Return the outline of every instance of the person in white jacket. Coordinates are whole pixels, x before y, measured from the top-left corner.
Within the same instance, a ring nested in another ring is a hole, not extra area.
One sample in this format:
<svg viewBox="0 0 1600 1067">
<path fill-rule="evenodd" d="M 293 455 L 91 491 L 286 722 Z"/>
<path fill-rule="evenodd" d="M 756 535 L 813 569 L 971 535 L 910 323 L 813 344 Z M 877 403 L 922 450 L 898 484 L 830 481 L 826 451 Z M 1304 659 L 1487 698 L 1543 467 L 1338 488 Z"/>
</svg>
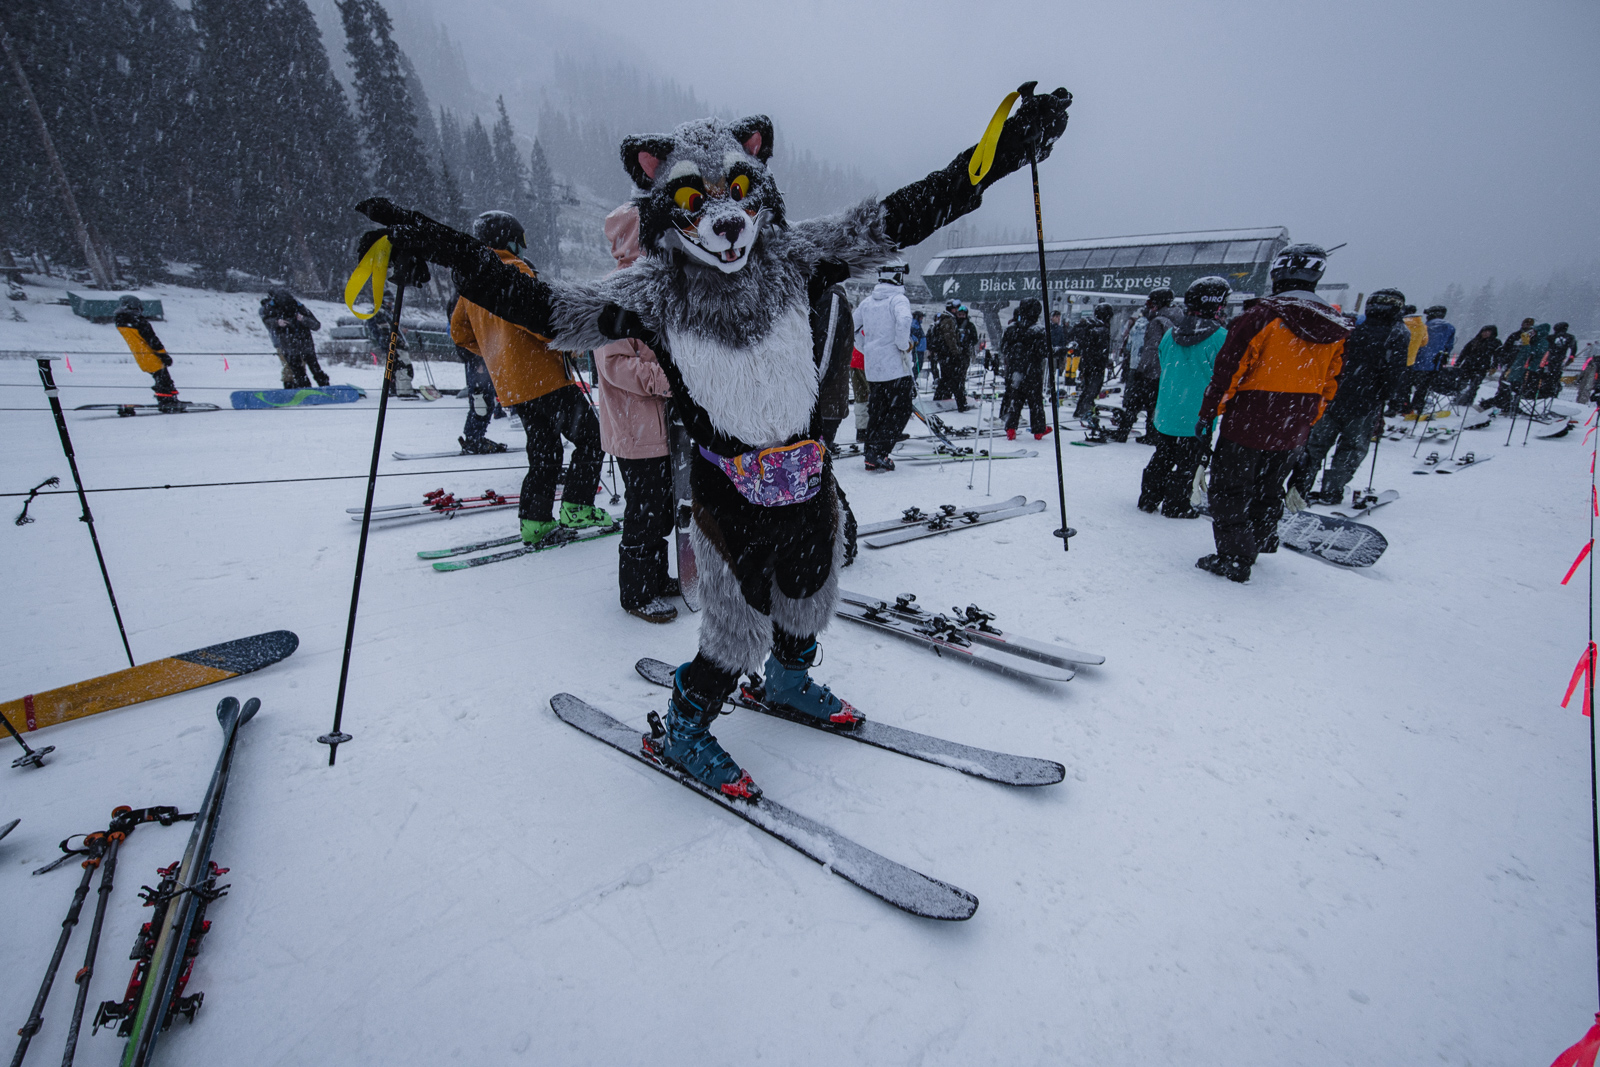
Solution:
<svg viewBox="0 0 1600 1067">
<path fill-rule="evenodd" d="M 886 265 L 879 270 L 879 283 L 855 311 L 860 349 L 863 353 L 865 377 L 870 384 L 869 416 L 865 447 L 865 467 L 867 471 L 892 471 L 895 467 L 889 455 L 911 415 L 915 394 L 911 348 L 912 313 L 904 288 L 904 278 L 909 269 L 904 263 Z"/>
</svg>

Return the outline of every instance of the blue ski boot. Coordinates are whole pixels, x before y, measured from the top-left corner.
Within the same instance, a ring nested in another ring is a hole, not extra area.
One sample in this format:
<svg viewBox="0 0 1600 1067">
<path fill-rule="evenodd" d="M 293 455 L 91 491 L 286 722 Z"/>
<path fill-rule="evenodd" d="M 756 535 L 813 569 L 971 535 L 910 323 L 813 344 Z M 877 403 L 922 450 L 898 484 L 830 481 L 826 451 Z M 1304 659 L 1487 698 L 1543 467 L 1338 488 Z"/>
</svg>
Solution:
<svg viewBox="0 0 1600 1067">
<path fill-rule="evenodd" d="M 673 690 L 665 722 L 653 711 L 649 717 L 652 732 L 643 738 L 644 749 L 647 754 L 684 772 L 727 797 L 754 801 L 763 793 L 747 772 L 743 771 L 709 731 L 709 727 L 719 714 L 723 701 L 710 699 L 686 689 L 684 678 L 690 664 L 684 664 L 675 672 Z"/>
<path fill-rule="evenodd" d="M 853 727 L 863 720 L 863 716 L 849 704 L 834 695 L 828 687 L 811 679 L 809 669 L 816 659 L 818 647 L 814 640 L 800 655 L 796 661 L 785 663 L 779 659 L 776 651 L 769 655 L 762 699 L 768 704 L 833 726 Z"/>
</svg>

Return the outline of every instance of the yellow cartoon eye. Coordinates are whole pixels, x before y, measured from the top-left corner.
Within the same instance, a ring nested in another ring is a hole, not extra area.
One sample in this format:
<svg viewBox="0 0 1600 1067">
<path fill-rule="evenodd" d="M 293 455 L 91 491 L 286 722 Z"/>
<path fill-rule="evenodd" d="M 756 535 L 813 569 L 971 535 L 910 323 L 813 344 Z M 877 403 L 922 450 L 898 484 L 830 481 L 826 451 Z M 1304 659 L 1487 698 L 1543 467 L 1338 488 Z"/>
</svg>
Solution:
<svg viewBox="0 0 1600 1067">
<path fill-rule="evenodd" d="M 698 211 L 703 201 L 702 193 L 690 187 L 684 187 L 677 190 L 674 195 L 675 202 L 682 209 L 691 213 Z"/>
<path fill-rule="evenodd" d="M 742 174 L 733 178 L 730 183 L 729 192 L 730 198 L 736 201 L 741 200 L 748 194 L 751 182 L 748 176 Z"/>
</svg>

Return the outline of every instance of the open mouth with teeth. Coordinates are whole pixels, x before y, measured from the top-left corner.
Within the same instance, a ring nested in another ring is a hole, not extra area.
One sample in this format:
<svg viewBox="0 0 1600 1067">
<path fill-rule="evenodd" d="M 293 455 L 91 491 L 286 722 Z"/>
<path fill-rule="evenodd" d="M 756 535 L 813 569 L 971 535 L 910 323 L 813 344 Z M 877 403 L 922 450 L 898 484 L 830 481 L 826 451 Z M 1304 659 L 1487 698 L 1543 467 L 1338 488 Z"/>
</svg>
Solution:
<svg viewBox="0 0 1600 1067">
<path fill-rule="evenodd" d="M 726 273 L 740 270 L 747 262 L 750 250 L 756 240 L 759 222 L 754 220 L 727 247 L 719 249 L 708 247 L 704 225 L 693 228 L 677 228 L 676 233 L 681 248 L 695 259 Z M 726 239 L 720 235 L 712 235 L 711 242 L 719 244 L 726 243 Z"/>
</svg>

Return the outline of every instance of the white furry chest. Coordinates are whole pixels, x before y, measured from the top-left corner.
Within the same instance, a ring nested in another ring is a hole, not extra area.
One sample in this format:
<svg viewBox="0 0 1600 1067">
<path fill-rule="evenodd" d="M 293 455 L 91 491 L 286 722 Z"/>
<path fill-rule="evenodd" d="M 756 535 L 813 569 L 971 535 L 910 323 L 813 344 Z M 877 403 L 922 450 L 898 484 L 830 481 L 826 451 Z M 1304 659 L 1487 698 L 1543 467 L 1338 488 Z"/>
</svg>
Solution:
<svg viewBox="0 0 1600 1067">
<path fill-rule="evenodd" d="M 772 445 L 807 431 L 819 389 L 808 312 L 796 304 L 781 314 L 761 342 L 735 348 L 695 333 L 667 330 L 671 358 L 680 371 L 693 401 L 706 411 L 716 429 L 753 445 Z"/>
</svg>

